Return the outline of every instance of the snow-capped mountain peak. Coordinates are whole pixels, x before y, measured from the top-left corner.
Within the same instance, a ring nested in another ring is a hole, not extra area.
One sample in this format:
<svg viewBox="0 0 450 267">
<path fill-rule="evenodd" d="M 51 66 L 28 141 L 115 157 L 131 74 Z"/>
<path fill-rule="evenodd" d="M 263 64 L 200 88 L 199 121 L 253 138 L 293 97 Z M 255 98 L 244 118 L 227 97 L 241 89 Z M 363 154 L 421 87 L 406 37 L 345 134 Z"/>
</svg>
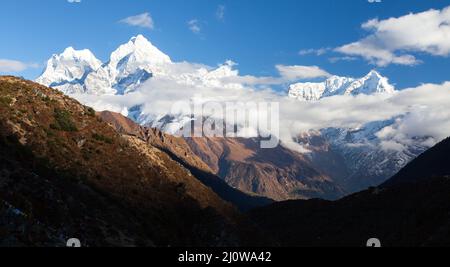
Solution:
<svg viewBox="0 0 450 267">
<path fill-rule="evenodd" d="M 364 77 L 376 77 L 381 78 L 383 77 L 377 70 L 373 69 Z"/>
<path fill-rule="evenodd" d="M 102 63 L 94 55 L 89 49 L 80 50 L 76 50 L 72 47 L 67 47 L 61 55 L 53 55 L 48 61 L 47 66 L 42 75 L 36 81 L 47 86 L 54 86 L 64 82 L 73 82 L 76 80 L 82 79 L 88 73 L 96 70 L 101 67 Z"/>
<path fill-rule="evenodd" d="M 69 48 L 68 46 L 60 56 L 62 58 L 71 59 L 69 58 L 83 60 L 96 63 L 101 63 L 89 49 L 77 50 L 70 46 Z"/>
<path fill-rule="evenodd" d="M 122 45 L 116 50 L 112 53 L 109 64 L 110 68 L 114 69 L 120 67 L 119 65 L 123 65 L 125 62 L 130 64 L 149 65 L 153 65 L 171 63 L 170 57 L 162 52 L 143 36 L 139 35 L 135 37 L 132 37 L 128 43 Z"/>
<path fill-rule="evenodd" d="M 132 91 L 138 86 L 156 74 L 165 73 L 166 65 L 172 63 L 170 57 L 163 53 L 141 34 L 130 39 L 127 43 L 122 45 L 112 53 L 108 62 L 104 64 L 94 56 L 92 52 L 88 50 L 76 50 L 72 47 L 66 48 L 63 53 L 51 57 L 44 72 L 36 81 L 47 86 L 52 86 L 67 94 L 74 94 L 85 93 L 97 95 L 108 94 L 122 94 Z"/>
<path fill-rule="evenodd" d="M 384 93 L 391 94 L 395 92 L 395 88 L 390 84 L 387 78 L 382 76 L 381 74 L 374 70 L 372 70 L 369 74 L 362 78 L 354 82 L 349 88 L 349 93 L 354 94 L 366 94 L 368 95 L 378 93 Z"/>
<path fill-rule="evenodd" d="M 128 43 L 122 45 L 112 53 L 109 62 L 99 74 L 95 74 L 96 78 L 101 79 L 107 73 L 111 82 L 112 86 L 116 93 L 123 94 L 134 90 L 139 85 L 147 80 L 156 74 L 160 74 L 165 73 L 166 65 L 172 63 L 170 57 L 162 52 L 143 36 L 139 35 L 131 38 Z"/>
<path fill-rule="evenodd" d="M 382 76 L 379 72 L 372 70 L 367 75 L 362 78 L 358 79 L 348 77 L 332 76 L 323 82 L 317 83 L 299 83 L 291 85 L 289 89 L 289 97 L 298 99 L 304 101 L 317 101 L 323 98 L 338 95 L 356 95 L 363 94 L 367 95 L 378 94 L 391 94 L 395 93 L 395 88 L 389 82 L 387 78 Z"/>
</svg>

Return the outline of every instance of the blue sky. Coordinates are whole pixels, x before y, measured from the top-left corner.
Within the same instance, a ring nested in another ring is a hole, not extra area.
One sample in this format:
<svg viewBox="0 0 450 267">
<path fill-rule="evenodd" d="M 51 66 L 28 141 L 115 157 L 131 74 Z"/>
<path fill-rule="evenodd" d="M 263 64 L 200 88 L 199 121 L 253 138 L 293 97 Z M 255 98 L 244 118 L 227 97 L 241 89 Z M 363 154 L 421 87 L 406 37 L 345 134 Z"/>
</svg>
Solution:
<svg viewBox="0 0 450 267">
<path fill-rule="evenodd" d="M 377 18 L 381 21 L 393 17 L 401 17 L 411 13 L 423 12 L 432 8 L 440 10 L 450 5 L 450 0 L 384 0 L 380 3 L 371 3 L 367 0 L 229 0 L 91 0 L 83 0 L 79 3 L 70 3 L 66 0 L 8 0 L 2 2 L 2 15 L 0 19 L 0 29 L 3 37 L 0 43 L 0 60 L 18 61 L 27 66 L 25 70 L 16 72 L 4 71 L 0 74 L 10 73 L 32 79 L 36 78 L 42 70 L 46 61 L 52 54 L 61 52 L 70 45 L 78 49 L 89 48 L 101 61 L 107 61 L 111 52 L 134 35 L 142 34 L 175 61 L 190 61 L 215 66 L 229 59 L 238 63 L 241 74 L 259 76 L 277 75 L 276 64 L 289 65 L 317 66 L 333 74 L 359 77 L 376 68 L 400 88 L 416 86 L 422 83 L 440 83 L 449 80 L 450 60 L 446 52 L 437 53 L 421 46 L 406 53 L 400 45 L 391 51 L 399 55 L 407 54 L 416 58 L 414 64 L 379 63 L 365 59 L 361 55 L 347 54 L 332 50 L 363 39 L 372 33 L 360 26 L 371 19 Z M 153 22 L 153 27 L 132 26 L 119 22 L 128 17 L 145 13 L 149 13 Z M 319 55 L 311 49 L 321 49 L 326 52 Z M 191 31 L 195 25 L 197 32 Z"/>
</svg>

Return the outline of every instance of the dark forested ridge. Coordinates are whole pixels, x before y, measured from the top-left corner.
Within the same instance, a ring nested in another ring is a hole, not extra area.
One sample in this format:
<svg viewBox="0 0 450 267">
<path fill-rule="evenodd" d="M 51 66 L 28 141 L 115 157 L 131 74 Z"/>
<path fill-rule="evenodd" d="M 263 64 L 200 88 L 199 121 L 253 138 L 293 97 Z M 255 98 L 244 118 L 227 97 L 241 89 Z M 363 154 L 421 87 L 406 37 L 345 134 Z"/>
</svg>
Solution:
<svg viewBox="0 0 450 267">
<path fill-rule="evenodd" d="M 367 190 L 334 202 L 318 200 L 281 202 L 270 206 L 255 210 L 250 213 L 253 219 L 265 229 L 270 230 L 283 245 L 292 246 L 364 246 L 369 238 L 379 238 L 385 246 L 431 246 L 450 245 L 450 156 L 450 140 L 446 139 L 412 162 L 390 180 L 380 187 Z"/>
</svg>

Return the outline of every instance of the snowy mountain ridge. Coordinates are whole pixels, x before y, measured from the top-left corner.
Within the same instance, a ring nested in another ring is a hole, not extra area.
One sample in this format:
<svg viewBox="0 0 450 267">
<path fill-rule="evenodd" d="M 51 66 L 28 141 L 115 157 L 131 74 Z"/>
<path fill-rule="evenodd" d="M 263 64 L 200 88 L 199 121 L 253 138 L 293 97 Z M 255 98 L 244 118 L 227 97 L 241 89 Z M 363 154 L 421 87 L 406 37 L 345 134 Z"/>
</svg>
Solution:
<svg viewBox="0 0 450 267">
<path fill-rule="evenodd" d="M 61 55 L 53 55 L 48 62 L 45 71 L 36 81 L 44 85 L 56 88 L 66 94 L 80 94 L 84 93 L 97 95 L 110 94 L 122 94 L 132 90 L 140 84 L 146 81 L 156 73 L 162 72 L 164 64 L 171 64 L 171 59 L 148 41 L 144 36 L 138 35 L 137 37 L 133 37 L 129 42 L 121 46 L 111 54 L 110 60 L 104 64 L 94 56 L 92 52 L 88 50 L 76 50 L 71 47 L 67 48 Z"/>
<path fill-rule="evenodd" d="M 143 36 L 139 35 L 130 39 L 128 43 L 122 45 L 112 53 L 108 62 L 103 63 L 99 60 L 88 50 L 76 50 L 71 47 L 67 48 L 61 55 L 53 55 L 48 62 L 45 70 L 36 82 L 59 90 L 68 95 L 80 94 L 101 95 L 124 95 L 134 91 L 143 83 L 153 77 L 157 77 L 185 85 L 241 89 L 242 85 L 235 83 L 223 82 L 226 78 L 239 76 L 239 72 L 233 69 L 235 62 L 227 61 L 216 68 L 212 68 L 199 64 L 193 64 L 185 62 L 172 62 L 171 58 L 162 52 Z"/>
<path fill-rule="evenodd" d="M 396 92 L 395 87 L 391 85 L 386 77 L 384 77 L 376 71 L 373 70 L 363 78 L 356 79 L 348 77 L 333 76 L 327 79 L 326 81 L 318 83 L 300 83 L 292 84 L 289 88 L 289 97 L 304 101 L 317 101 L 325 97 L 340 95 L 356 95 L 363 94 L 367 95 L 378 94 L 393 94 Z"/>
</svg>

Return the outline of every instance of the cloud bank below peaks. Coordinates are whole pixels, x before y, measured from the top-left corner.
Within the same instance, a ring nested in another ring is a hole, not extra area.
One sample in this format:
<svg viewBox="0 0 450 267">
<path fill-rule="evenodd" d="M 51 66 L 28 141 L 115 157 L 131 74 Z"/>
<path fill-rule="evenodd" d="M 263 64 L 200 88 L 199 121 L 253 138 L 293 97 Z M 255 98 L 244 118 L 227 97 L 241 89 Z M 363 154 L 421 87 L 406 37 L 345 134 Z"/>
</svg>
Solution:
<svg viewBox="0 0 450 267">
<path fill-rule="evenodd" d="M 167 64 L 165 75 L 157 75 L 147 81 L 135 91 L 124 95 L 110 95 L 96 96 L 83 94 L 74 96 L 80 101 L 99 110 L 111 110 L 135 118 L 138 122 L 152 126 L 158 126 L 157 122 L 168 115 L 172 118 L 167 129 L 179 126 L 183 122 L 189 121 L 190 114 L 181 112 L 171 113 L 174 102 L 192 100 L 203 105 L 211 101 L 223 103 L 230 102 L 276 102 L 280 104 L 280 128 L 279 137 L 284 145 L 300 152 L 305 152 L 305 148 L 294 142 L 296 137 L 303 133 L 328 128 L 358 129 L 371 122 L 391 120 L 395 118 L 395 123 L 384 128 L 377 135 L 384 150 L 400 150 L 412 143 L 419 137 L 424 139 L 424 145 L 430 146 L 450 135 L 450 110 L 447 105 L 450 101 L 450 82 L 439 85 L 428 84 L 399 91 L 391 95 L 376 94 L 372 95 L 350 95 L 327 97 L 315 102 L 304 102 L 289 98 L 286 94 L 271 89 L 270 85 L 276 84 L 303 77 L 305 71 L 313 70 L 314 75 L 327 76 L 327 72 L 322 72 L 318 68 L 280 67 L 280 77 L 266 77 L 240 76 L 235 63 L 229 61 L 217 68 L 213 68 L 203 65 L 184 62 Z M 203 114 L 208 117 L 216 114 Z"/>
</svg>

